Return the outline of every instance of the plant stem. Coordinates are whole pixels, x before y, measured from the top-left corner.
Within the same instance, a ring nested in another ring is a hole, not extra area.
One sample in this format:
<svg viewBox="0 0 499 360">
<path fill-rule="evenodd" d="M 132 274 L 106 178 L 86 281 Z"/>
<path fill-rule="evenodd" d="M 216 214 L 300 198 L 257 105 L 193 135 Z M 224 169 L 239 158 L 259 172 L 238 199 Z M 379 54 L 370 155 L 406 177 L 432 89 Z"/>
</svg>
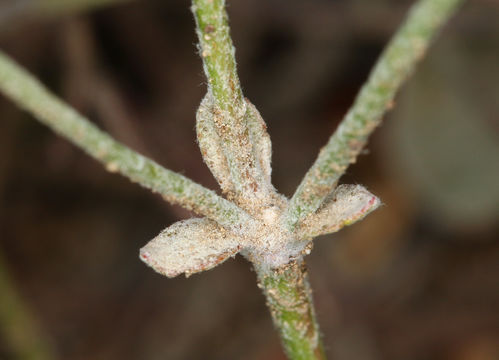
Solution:
<svg viewBox="0 0 499 360">
<path fill-rule="evenodd" d="M 258 175 L 252 165 L 256 162 L 248 135 L 248 129 L 245 117 L 246 109 L 236 70 L 235 52 L 229 33 L 228 19 L 224 0 L 193 0 L 192 10 L 194 14 L 204 68 L 211 94 L 222 116 L 215 118 L 214 123 L 225 147 L 225 153 L 236 189 L 247 197 L 256 191 L 248 191 L 254 183 L 258 183 Z M 290 359 L 325 359 L 320 337 L 304 262 L 293 262 L 278 269 L 266 270 L 257 268 L 259 283 L 267 299 L 267 303 L 273 318 L 274 323 L 279 332 L 284 349 Z"/>
<path fill-rule="evenodd" d="M 371 73 L 366 83 L 361 90 L 350 109 L 326 145 L 320 152 L 317 159 L 305 176 L 291 200 L 286 219 L 288 228 L 293 229 L 300 220 L 317 210 L 324 200 L 332 191 L 348 166 L 354 162 L 366 143 L 368 137 L 377 126 L 381 123 L 383 114 L 392 107 L 395 94 L 400 87 L 414 69 L 416 64 L 424 55 L 431 41 L 457 8 L 464 0 L 421 0 L 412 7 L 405 22 L 390 41 Z"/>
<path fill-rule="evenodd" d="M 244 114 L 245 105 L 237 73 L 235 57 L 235 50 L 230 36 L 228 22 L 228 16 L 225 10 L 225 0 L 193 0 L 192 10 L 196 23 L 196 30 L 199 41 L 199 49 L 208 83 L 216 103 L 221 110 L 229 112 L 234 122 Z"/>
<path fill-rule="evenodd" d="M 246 213 L 234 204 L 219 196 L 214 192 L 177 173 L 164 168 L 150 159 L 141 155 L 116 141 L 54 95 L 30 74 L 12 61 L 0 51 L 0 91 L 22 108 L 33 114 L 37 119 L 82 149 L 88 154 L 105 165 L 106 169 L 111 172 L 118 172 L 154 192 L 160 193 L 167 201 L 178 204 L 197 213 L 207 216 L 222 225 L 237 230 L 246 224 L 252 224 L 254 220 Z"/>
<path fill-rule="evenodd" d="M 259 285 L 263 291 L 275 325 L 279 332 L 284 349 L 290 360 L 313 360 L 326 359 L 322 343 L 320 338 L 319 327 L 316 320 L 312 297 L 305 263 L 301 261 L 288 264 L 282 268 L 270 270 L 257 270 Z"/>
</svg>

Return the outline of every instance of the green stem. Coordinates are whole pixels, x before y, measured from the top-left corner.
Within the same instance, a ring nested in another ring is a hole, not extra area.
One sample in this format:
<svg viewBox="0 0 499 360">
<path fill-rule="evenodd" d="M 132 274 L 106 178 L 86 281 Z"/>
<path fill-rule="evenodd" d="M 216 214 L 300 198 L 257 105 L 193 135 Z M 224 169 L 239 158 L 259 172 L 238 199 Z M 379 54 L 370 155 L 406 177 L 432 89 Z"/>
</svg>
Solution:
<svg viewBox="0 0 499 360">
<path fill-rule="evenodd" d="M 244 114 L 245 105 L 237 73 L 235 57 L 235 50 L 230 36 L 228 22 L 228 16 L 225 10 L 225 0 L 193 0 L 192 10 L 196 23 L 196 30 L 200 45 L 199 49 L 208 83 L 216 103 L 222 111 L 227 111 L 230 115 L 234 122 Z"/>
<path fill-rule="evenodd" d="M 155 162 L 137 153 L 116 141 L 54 95 L 30 74 L 12 61 L 0 51 L 0 91 L 20 107 L 31 113 L 40 121 L 82 149 L 88 154 L 105 165 L 110 172 L 118 172 L 154 192 L 160 193 L 167 201 L 179 204 L 184 207 L 214 220 L 226 227 L 240 229 L 242 224 L 253 224 L 253 219 L 245 212 L 232 203 L 222 198 L 212 191 L 179 174 L 164 168 Z"/>
<path fill-rule="evenodd" d="M 289 359 L 294 360 L 313 360 L 326 359 L 315 314 L 305 263 L 301 262 L 293 262 L 281 268 L 270 270 L 257 270 L 259 285 L 263 290 L 275 326 L 279 332 L 284 349 Z"/>
<path fill-rule="evenodd" d="M 352 106 L 327 144 L 320 152 L 317 159 L 305 176 L 291 200 L 287 215 L 287 221 L 288 228 L 293 229 L 300 220 L 317 210 L 324 200 L 332 191 L 348 166 L 354 162 L 366 143 L 368 137 L 380 123 L 385 112 L 393 106 L 393 100 L 396 92 L 414 69 L 416 64 L 424 55 L 431 41 L 442 27 L 452 15 L 463 0 L 421 0 L 411 9 L 405 22 L 394 36 L 384 51 L 371 73 L 366 84 L 362 88 Z"/>
</svg>

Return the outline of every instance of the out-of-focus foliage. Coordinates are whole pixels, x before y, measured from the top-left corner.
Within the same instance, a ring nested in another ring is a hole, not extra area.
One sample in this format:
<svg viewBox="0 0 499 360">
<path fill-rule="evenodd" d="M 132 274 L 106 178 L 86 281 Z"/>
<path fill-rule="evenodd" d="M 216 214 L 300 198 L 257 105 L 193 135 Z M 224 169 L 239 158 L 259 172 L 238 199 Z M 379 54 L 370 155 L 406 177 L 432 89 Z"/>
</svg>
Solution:
<svg viewBox="0 0 499 360">
<path fill-rule="evenodd" d="M 399 101 L 392 124 L 392 141 L 387 147 L 393 156 L 387 156 L 396 163 L 392 173 L 394 177 L 402 179 L 414 192 L 415 202 L 431 214 L 435 222 L 441 222 L 450 227 L 472 227 L 491 226 L 499 220 L 499 100 L 499 71 L 493 71 L 499 54 L 499 39 L 489 43 L 478 42 L 474 36 L 456 36 L 447 39 L 431 53 Z"/>
</svg>

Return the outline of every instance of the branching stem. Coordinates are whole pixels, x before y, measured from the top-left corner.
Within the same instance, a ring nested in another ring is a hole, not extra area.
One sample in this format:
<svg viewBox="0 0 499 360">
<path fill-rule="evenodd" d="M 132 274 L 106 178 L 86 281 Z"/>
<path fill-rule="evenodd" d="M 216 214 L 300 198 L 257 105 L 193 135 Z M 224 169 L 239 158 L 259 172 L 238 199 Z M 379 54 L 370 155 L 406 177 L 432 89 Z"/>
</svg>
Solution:
<svg viewBox="0 0 499 360">
<path fill-rule="evenodd" d="M 340 177 L 360 153 L 372 131 L 380 124 L 383 115 L 391 106 L 396 92 L 423 56 L 431 40 L 463 0 L 420 0 L 411 10 L 407 19 L 388 45 L 349 111 L 304 178 L 290 202 L 282 223 L 286 225 L 285 234 L 296 234 L 296 225 L 307 216 L 315 212 L 334 189 Z M 239 207 L 189 179 L 165 168 L 119 143 L 48 91 L 42 84 L 0 52 L 0 91 L 39 120 L 104 164 L 109 171 L 120 173 L 143 186 L 161 194 L 167 200 L 204 215 L 236 233 L 250 233 L 262 225 Z M 267 151 L 256 151 L 247 122 L 247 103 L 243 97 L 236 70 L 235 53 L 230 36 L 224 0 L 193 0 L 192 8 L 196 22 L 201 55 L 208 82 L 208 100 L 213 101 L 208 119 L 215 125 L 220 145 L 224 153 L 236 191 L 245 199 L 265 183 L 262 178 L 270 178 L 270 168 L 265 173 L 266 168 L 262 153 L 270 155 L 270 141 Z M 275 269 L 256 267 L 258 279 L 289 359 L 325 359 L 302 253 L 290 262 Z M 269 213 L 261 219 L 269 219 L 273 213 Z M 212 263 L 222 261 L 216 257 Z"/>
<path fill-rule="evenodd" d="M 235 51 L 229 33 L 228 21 L 224 0 L 193 0 L 192 10 L 196 21 L 200 52 L 208 82 L 208 89 L 212 94 L 215 102 L 224 114 L 223 124 L 215 122 L 218 129 L 218 135 L 224 140 L 225 154 L 237 189 L 247 190 L 257 177 L 252 173 L 254 169 L 248 162 L 254 162 L 248 147 L 248 129 L 243 116 L 246 111 L 240 86 L 236 71 Z M 279 332 L 284 349 L 290 359 L 318 360 L 325 359 L 307 277 L 305 264 L 300 260 L 275 269 L 256 269 L 261 287 L 265 296 L 276 327 Z M 241 176 L 245 179 L 239 180 Z"/>
</svg>

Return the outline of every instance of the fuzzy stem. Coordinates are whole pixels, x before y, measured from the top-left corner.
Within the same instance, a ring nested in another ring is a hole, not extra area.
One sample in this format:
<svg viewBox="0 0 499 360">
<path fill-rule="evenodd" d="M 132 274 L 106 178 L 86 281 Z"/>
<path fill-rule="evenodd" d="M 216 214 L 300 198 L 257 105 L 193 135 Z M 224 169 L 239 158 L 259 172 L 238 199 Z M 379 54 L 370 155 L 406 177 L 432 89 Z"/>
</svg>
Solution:
<svg viewBox="0 0 499 360">
<path fill-rule="evenodd" d="M 116 141 L 54 95 L 29 73 L 16 64 L 6 55 L 0 52 L 0 91 L 20 107 L 34 115 L 37 119 L 82 149 L 88 154 L 105 165 L 107 170 L 111 172 L 118 172 L 154 192 L 160 193 L 167 201 L 178 204 L 197 213 L 204 215 L 227 227 L 232 228 L 252 224 L 253 220 L 249 215 L 232 203 L 220 197 L 214 192 L 177 173 L 164 168 L 152 160 L 137 153 Z"/>
<path fill-rule="evenodd" d="M 235 51 L 229 32 L 228 20 L 228 16 L 225 10 L 225 0 L 193 0 L 192 10 L 196 23 L 196 30 L 199 40 L 200 46 L 199 50 L 203 61 L 204 70 L 211 90 L 216 103 L 221 110 L 229 113 L 235 121 L 240 116 L 241 110 L 245 108 L 242 92 L 236 70 Z"/>
<path fill-rule="evenodd" d="M 378 61 L 347 114 L 329 140 L 327 144 L 320 152 L 317 159 L 305 176 L 291 200 L 286 219 L 288 228 L 292 230 L 301 219 L 317 210 L 324 200 L 332 191 L 348 166 L 354 162 L 366 143 L 368 137 L 381 122 L 383 114 L 393 106 L 393 100 L 396 92 L 414 69 L 416 64 L 424 55 L 431 41 L 457 8 L 464 0 L 421 0 L 412 7 L 406 20 L 391 40 Z"/>
<path fill-rule="evenodd" d="M 267 270 L 257 270 L 259 285 L 263 290 L 275 326 L 279 332 L 284 349 L 289 359 L 294 360 L 313 360 L 326 359 L 320 336 L 318 322 L 317 324 L 305 262 L 301 261 L 288 264 L 279 269 Z"/>
</svg>

